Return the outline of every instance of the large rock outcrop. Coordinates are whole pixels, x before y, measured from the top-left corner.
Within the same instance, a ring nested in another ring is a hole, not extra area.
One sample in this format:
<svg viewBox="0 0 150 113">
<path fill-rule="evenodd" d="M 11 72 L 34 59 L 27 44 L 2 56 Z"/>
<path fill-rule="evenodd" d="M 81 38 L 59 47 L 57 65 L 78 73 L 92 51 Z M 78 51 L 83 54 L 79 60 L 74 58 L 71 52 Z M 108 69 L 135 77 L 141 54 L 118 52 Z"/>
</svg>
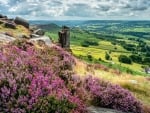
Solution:
<svg viewBox="0 0 150 113">
<path fill-rule="evenodd" d="M 13 41 L 17 39 L 25 39 L 38 44 L 41 45 L 46 45 L 50 46 L 52 43 L 52 42 L 48 36 L 45 36 L 45 34 L 44 30 L 37 27 L 34 28 L 30 27 L 30 25 L 28 21 L 22 18 L 18 17 L 14 18 L 16 19 L 11 19 L 7 18 L 8 17 L 1 14 L 0 15 L 0 23 L 1 27 L 0 36 L 0 42 L 6 43 L 9 42 Z M 28 35 L 25 34 L 29 33 L 28 34 Z M 9 29 L 9 34 L 8 32 Z M 24 29 L 21 29 L 22 28 Z"/>
<path fill-rule="evenodd" d="M 18 17 L 16 17 L 14 21 L 16 24 L 21 25 L 27 28 L 29 28 L 29 22 L 26 20 L 22 18 Z"/>
<path fill-rule="evenodd" d="M 70 49 L 70 28 L 66 26 L 63 26 L 61 32 L 60 30 L 58 34 L 59 36 L 59 40 L 58 40 L 60 45 L 61 45 L 62 48 Z"/>
</svg>

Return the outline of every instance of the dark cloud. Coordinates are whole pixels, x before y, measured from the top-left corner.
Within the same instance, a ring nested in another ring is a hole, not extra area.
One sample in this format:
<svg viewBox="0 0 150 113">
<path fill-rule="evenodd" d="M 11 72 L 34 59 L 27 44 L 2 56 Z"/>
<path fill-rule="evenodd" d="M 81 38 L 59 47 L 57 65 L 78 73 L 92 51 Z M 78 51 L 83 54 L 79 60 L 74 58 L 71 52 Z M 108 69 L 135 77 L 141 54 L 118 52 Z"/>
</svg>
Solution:
<svg viewBox="0 0 150 113">
<path fill-rule="evenodd" d="M 100 6 L 99 10 L 102 11 L 107 11 L 111 9 L 110 6 Z"/>
<path fill-rule="evenodd" d="M 149 8 L 145 6 L 136 7 L 138 6 L 132 8 L 132 10 L 138 11 L 147 10 Z"/>
<path fill-rule="evenodd" d="M 58 5 L 62 5 L 63 3 L 59 1 L 54 1 L 53 4 Z"/>
<path fill-rule="evenodd" d="M 149 9 L 150 1 L 148 0 L 132 0 L 127 4 L 126 4 L 124 8 L 129 8 L 132 12 L 132 10 L 135 11 L 143 11 Z"/>
<path fill-rule="evenodd" d="M 64 13 L 66 16 L 75 16 L 84 17 L 88 17 L 93 16 L 93 12 L 92 14 L 93 10 L 90 9 L 89 5 L 85 4 L 74 4 L 70 6 L 68 10 Z"/>
</svg>

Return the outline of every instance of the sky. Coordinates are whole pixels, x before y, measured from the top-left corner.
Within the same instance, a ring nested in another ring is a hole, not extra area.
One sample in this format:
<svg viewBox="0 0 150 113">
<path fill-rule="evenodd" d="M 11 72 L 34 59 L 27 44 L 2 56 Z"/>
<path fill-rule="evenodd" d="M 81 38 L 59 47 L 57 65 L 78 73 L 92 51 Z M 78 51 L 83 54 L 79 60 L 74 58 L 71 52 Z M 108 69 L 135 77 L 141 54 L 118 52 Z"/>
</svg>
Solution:
<svg viewBox="0 0 150 113">
<path fill-rule="evenodd" d="M 0 0 L 0 13 L 12 18 L 13 17 L 19 16 L 25 18 L 29 20 L 150 20 L 150 0 Z"/>
</svg>

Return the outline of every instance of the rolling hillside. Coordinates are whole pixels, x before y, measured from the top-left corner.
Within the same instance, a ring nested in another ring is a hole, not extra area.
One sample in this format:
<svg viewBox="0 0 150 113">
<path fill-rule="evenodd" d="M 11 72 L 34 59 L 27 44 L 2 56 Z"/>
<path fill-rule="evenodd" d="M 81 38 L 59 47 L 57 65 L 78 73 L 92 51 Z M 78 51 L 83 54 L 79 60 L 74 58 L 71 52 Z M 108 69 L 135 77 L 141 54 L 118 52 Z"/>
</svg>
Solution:
<svg viewBox="0 0 150 113">
<path fill-rule="evenodd" d="M 150 65 L 149 62 L 150 56 L 149 58 L 150 51 L 149 42 L 150 44 L 149 35 L 149 25 L 149 21 L 144 22 L 140 22 L 116 21 L 86 21 L 88 22 L 83 22 L 78 25 L 78 27 L 72 27 L 71 30 L 71 47 L 74 54 L 74 55 L 83 59 L 87 59 L 87 56 L 90 55 L 93 57 L 94 61 L 100 62 L 107 65 L 111 65 L 113 62 L 113 66 L 110 67 L 123 67 L 127 68 L 125 70 L 126 72 L 130 72 L 132 74 L 136 74 L 145 75 L 145 67 L 147 67 Z M 53 40 L 57 40 L 58 38 L 58 31 L 59 25 L 54 31 L 54 28 L 51 32 L 51 29 L 45 29 L 47 30 L 46 34 L 52 38 Z M 132 60 L 133 60 L 132 64 L 123 63 L 119 61 L 119 57 L 120 55 L 124 55 L 128 57 Z M 96 45 L 91 45 L 89 44 L 87 48 L 84 42 L 88 42 L 86 41 L 93 42 L 91 41 L 99 43 Z M 136 61 L 131 57 L 137 56 L 143 60 L 140 61 Z M 108 52 L 111 59 L 107 60 L 106 60 L 105 56 Z"/>
<path fill-rule="evenodd" d="M 54 43 L 50 43 L 51 45 L 42 44 L 31 42 L 27 39 L 23 39 L 12 41 L 8 43 L 4 44 L 0 44 L 0 111 L 4 112 L 17 113 L 31 113 L 35 112 L 44 113 L 91 113 L 95 112 L 96 109 L 103 111 L 118 113 L 117 112 L 124 113 L 122 112 L 129 113 L 129 112 L 136 113 L 149 113 L 150 109 L 150 101 L 149 76 L 143 72 L 139 72 L 135 69 L 138 69 L 140 64 L 126 64 L 118 62 L 118 56 L 121 54 L 127 54 L 129 55 L 133 53 L 127 50 L 119 44 L 115 44 L 109 40 L 100 39 L 96 37 L 97 35 L 84 30 L 80 28 L 71 28 L 71 45 L 72 53 L 67 52 L 62 48 L 58 46 Z M 47 31 L 46 35 L 50 36 L 57 42 L 57 33 L 60 27 L 54 24 L 50 24 L 43 27 L 46 25 L 40 25 Z M 10 29 L 14 37 L 21 33 L 31 33 L 22 26 L 17 26 L 17 29 Z M 1 30 L 5 32 L 9 29 L 1 27 Z M 106 53 L 110 55 L 111 59 L 106 59 Z"/>
</svg>

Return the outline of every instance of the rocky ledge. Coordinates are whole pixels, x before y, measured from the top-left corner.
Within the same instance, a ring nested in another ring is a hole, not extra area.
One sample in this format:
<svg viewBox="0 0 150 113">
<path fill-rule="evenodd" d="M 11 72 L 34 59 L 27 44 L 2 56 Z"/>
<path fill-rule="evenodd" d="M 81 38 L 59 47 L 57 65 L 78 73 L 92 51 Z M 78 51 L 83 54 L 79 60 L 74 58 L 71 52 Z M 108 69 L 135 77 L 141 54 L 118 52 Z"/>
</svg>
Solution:
<svg viewBox="0 0 150 113">
<path fill-rule="evenodd" d="M 45 32 L 43 30 L 36 27 L 34 27 L 30 26 L 29 22 L 26 20 L 22 18 L 18 17 L 17 17 L 14 19 L 9 19 L 8 17 L 1 14 L 0 15 L 0 42 L 5 43 L 13 41 L 17 39 L 26 39 L 32 42 L 43 44 L 49 45 L 48 46 L 52 44 L 52 42 L 48 36 L 45 36 Z M 13 35 L 17 30 L 19 31 L 21 30 L 17 27 L 18 25 L 23 27 L 25 28 L 21 31 L 23 32 L 19 32 L 15 35 Z M 25 35 L 25 31 L 26 33 L 28 30 L 28 35 Z M 4 30 L 5 29 L 7 30 Z"/>
</svg>

